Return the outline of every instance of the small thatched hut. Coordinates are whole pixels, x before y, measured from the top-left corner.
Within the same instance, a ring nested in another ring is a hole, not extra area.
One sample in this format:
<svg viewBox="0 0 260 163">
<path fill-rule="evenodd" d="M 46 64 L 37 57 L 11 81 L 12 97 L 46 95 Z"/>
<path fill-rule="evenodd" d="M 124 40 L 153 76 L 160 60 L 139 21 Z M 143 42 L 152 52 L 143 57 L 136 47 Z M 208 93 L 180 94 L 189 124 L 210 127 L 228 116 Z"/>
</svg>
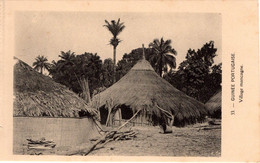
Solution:
<svg viewBox="0 0 260 163">
<path fill-rule="evenodd" d="M 142 109 L 138 117 L 134 121 L 133 123 L 142 125 L 145 124 L 156 125 L 163 119 L 167 122 L 165 115 L 158 107 L 158 106 L 174 115 L 174 126 L 182 126 L 202 121 L 207 113 L 207 111 L 203 103 L 201 103 L 173 87 L 172 85 L 158 75 L 154 70 L 148 61 L 143 58 L 123 77 L 117 82 L 113 85 L 102 92 L 98 94 L 93 97 L 93 102 L 99 103 L 100 109 L 101 119 L 101 123 L 106 123 L 106 119 L 109 112 L 107 108 L 111 108 L 114 121 L 119 121 L 129 119 L 137 110 Z"/>
<path fill-rule="evenodd" d="M 222 91 L 218 91 L 215 95 L 212 95 L 214 96 L 210 98 L 210 99 L 205 105 L 209 112 L 209 116 L 213 118 L 221 118 L 222 111 L 221 110 L 222 95 Z"/>
<path fill-rule="evenodd" d="M 37 72 L 28 65 L 15 57 L 14 59 L 15 63 L 14 68 L 14 99 L 13 108 L 14 144 L 14 153 L 21 153 L 21 149 L 22 145 L 27 143 L 26 139 L 36 139 L 38 140 L 44 137 L 47 140 L 53 140 L 56 144 L 56 146 L 71 146 L 83 143 L 89 140 L 89 138 L 97 134 L 97 130 L 93 118 L 96 114 L 94 110 L 87 107 L 85 101 L 61 84 L 55 83 L 52 79 Z"/>
</svg>

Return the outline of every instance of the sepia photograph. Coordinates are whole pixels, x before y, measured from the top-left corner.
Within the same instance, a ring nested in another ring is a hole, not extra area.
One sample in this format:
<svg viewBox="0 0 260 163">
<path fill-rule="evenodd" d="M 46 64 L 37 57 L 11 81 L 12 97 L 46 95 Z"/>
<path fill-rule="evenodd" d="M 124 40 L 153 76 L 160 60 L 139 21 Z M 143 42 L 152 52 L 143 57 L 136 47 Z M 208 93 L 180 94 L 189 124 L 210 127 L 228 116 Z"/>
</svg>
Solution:
<svg viewBox="0 0 260 163">
<path fill-rule="evenodd" d="M 1 52 L 0 63 L 0 145 L 0 161 L 38 161 L 75 162 L 79 161 L 98 162 L 240 162 L 260 162 L 260 129 L 259 112 L 260 102 L 259 35 L 259 9 L 257 0 L 246 1 L 200 0 L 193 1 L 157 0 L 150 1 L 142 0 L 109 1 L 97 0 L 86 1 L 56 0 L 41 1 L 37 0 L 2 0 L 0 4 L 0 48 Z"/>
<path fill-rule="evenodd" d="M 222 153 L 222 28 L 222 13 L 164 12 L 103 12 L 59 11 L 16 11 L 14 15 L 14 39 L 15 45 L 13 63 L 13 155 L 50 155 L 73 156 L 157 156 L 180 157 L 221 157 Z"/>
</svg>

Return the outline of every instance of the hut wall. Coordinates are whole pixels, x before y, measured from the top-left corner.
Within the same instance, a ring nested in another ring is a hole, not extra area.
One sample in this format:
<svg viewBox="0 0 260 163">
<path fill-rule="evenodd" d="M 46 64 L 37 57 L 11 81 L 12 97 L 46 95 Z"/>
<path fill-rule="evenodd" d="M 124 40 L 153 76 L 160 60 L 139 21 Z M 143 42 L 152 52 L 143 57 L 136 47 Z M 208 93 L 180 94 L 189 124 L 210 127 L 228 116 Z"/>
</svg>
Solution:
<svg viewBox="0 0 260 163">
<path fill-rule="evenodd" d="M 67 146 L 73 146 L 78 145 L 82 143 L 88 143 L 89 139 L 98 135 L 97 129 L 93 120 L 89 118 L 54 118 L 32 117 L 13 117 L 13 144 L 14 142 L 13 148 L 14 154 L 21 154 L 23 149 L 23 145 L 28 143 L 26 139 L 34 139 L 38 140 L 44 137 L 47 140 L 52 140 L 56 143 L 56 147 Z"/>
<path fill-rule="evenodd" d="M 121 125 L 133 116 L 133 113 L 128 111 L 129 112 L 125 112 L 125 110 L 118 109 L 114 114 L 113 125 L 115 126 L 119 126 Z M 149 123 L 147 116 L 146 118 L 145 115 L 141 114 L 142 115 L 138 116 L 129 123 L 129 125 L 134 126 L 139 126 L 152 125 L 150 121 Z"/>
</svg>

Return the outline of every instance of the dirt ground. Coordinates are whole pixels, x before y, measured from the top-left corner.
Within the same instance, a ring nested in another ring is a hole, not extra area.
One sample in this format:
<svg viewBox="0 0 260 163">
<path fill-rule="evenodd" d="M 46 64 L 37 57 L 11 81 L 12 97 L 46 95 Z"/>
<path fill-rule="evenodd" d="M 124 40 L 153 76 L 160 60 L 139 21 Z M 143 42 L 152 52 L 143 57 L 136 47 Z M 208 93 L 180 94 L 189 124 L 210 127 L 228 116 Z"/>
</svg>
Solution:
<svg viewBox="0 0 260 163">
<path fill-rule="evenodd" d="M 198 129 L 205 124 L 195 124 L 197 125 L 180 128 L 173 127 L 173 133 L 165 134 L 159 133 L 160 129 L 159 127 L 148 126 L 132 127 L 132 130 L 139 133 L 132 140 L 114 141 L 110 142 L 103 147 L 100 147 L 91 152 L 89 155 L 94 156 L 190 156 L 213 157 L 221 157 L 221 129 L 214 129 L 208 130 Z M 68 148 L 60 147 L 62 148 L 55 148 L 55 150 L 47 151 L 40 151 L 36 150 L 32 151 L 28 151 L 24 150 L 23 154 L 28 154 L 59 155 L 71 149 L 70 147 Z M 89 147 L 89 144 L 85 147 Z"/>
<path fill-rule="evenodd" d="M 105 147 L 97 150 L 92 151 L 89 155 L 100 156 L 159 156 L 203 156 L 220 157 L 221 153 L 221 129 L 204 130 L 200 130 L 195 126 L 191 127 L 179 128 L 173 127 L 173 133 L 165 134 L 159 133 L 160 129 L 157 127 L 147 126 L 149 127 L 133 127 L 132 129 L 138 132 L 137 137 L 132 140 L 128 140 L 112 142 L 108 143 Z"/>
</svg>

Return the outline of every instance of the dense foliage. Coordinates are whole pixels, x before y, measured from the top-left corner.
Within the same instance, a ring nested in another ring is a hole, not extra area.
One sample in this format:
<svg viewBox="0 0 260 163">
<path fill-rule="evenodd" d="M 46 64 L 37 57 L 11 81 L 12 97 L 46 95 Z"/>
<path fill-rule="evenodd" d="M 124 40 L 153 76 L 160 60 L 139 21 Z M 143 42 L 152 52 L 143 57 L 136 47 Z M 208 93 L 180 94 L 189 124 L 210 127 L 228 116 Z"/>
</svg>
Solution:
<svg viewBox="0 0 260 163">
<path fill-rule="evenodd" d="M 165 79 L 175 87 L 188 95 L 204 103 L 221 88 L 222 64 L 214 65 L 214 60 L 217 50 L 214 46 L 214 41 L 205 44 L 202 48 L 197 50 L 197 51 L 189 49 L 187 53 L 186 58 L 183 62 L 181 62 L 177 70 L 173 69 L 176 65 L 174 56 L 171 56 L 173 62 L 166 62 L 165 58 L 163 64 L 159 64 L 162 59 L 162 54 L 160 57 L 156 52 L 155 45 L 148 48 L 144 48 L 145 53 L 145 57 L 151 64 L 154 69 L 159 75 L 163 73 L 163 78 Z M 92 95 L 94 91 L 97 91 L 102 88 L 102 90 L 113 85 L 113 61 L 111 58 L 105 59 L 103 63 L 99 56 L 96 54 L 86 52 L 83 54 L 77 55 L 72 51 L 64 52 L 62 51 L 59 57 L 61 58 L 57 61 L 53 61 L 50 65 L 45 59 L 44 62 L 48 67 L 50 75 L 55 81 L 64 85 L 80 95 L 82 92 L 82 88 L 80 87 L 79 80 L 83 78 L 87 79 L 89 83 L 90 93 Z M 116 68 L 116 81 L 120 80 L 143 56 L 143 48 L 137 48 L 128 53 L 124 54 L 121 60 L 118 61 Z M 160 44 L 169 46 L 170 42 L 161 40 L 162 44 Z M 169 54 L 167 53 L 163 53 L 163 57 L 167 58 Z M 169 47 L 168 50 L 174 50 L 173 48 Z M 162 69 L 158 65 L 163 65 Z M 39 58 L 35 60 L 38 62 Z M 166 69 L 165 67 L 169 68 L 171 69 Z"/>
<path fill-rule="evenodd" d="M 110 87 L 113 83 L 113 62 L 111 58 L 107 58 L 109 59 L 105 59 L 103 64 L 102 66 L 101 79 L 100 77 L 102 85 L 102 86 L 106 87 Z"/>
<path fill-rule="evenodd" d="M 177 71 L 170 71 L 169 73 L 165 74 L 164 78 L 170 82 L 173 86 L 180 90 L 184 92 L 188 95 L 195 98 L 202 102 L 206 102 L 214 94 L 221 88 L 221 77 L 222 73 L 221 69 L 223 64 L 214 65 L 214 59 L 217 50 L 214 46 L 214 42 L 210 40 L 210 42 L 205 44 L 202 48 L 197 50 L 197 51 L 189 49 L 186 56 L 186 60 L 180 63 L 179 67 Z"/>
<path fill-rule="evenodd" d="M 91 94 L 92 93 L 94 89 L 95 89 L 101 86 L 100 73 L 101 75 L 102 69 L 102 61 L 98 55 L 96 54 L 88 53 L 84 52 L 86 53 L 80 55 L 76 55 L 70 51 L 66 52 L 62 51 L 60 56 L 59 54 L 60 60 L 56 61 L 58 62 L 53 61 L 53 63 L 49 71 L 51 76 L 54 80 L 55 81 L 62 84 L 66 86 L 75 92 L 79 94 L 82 93 L 82 90 L 79 83 L 80 79 L 84 78 L 88 80 L 89 82 L 89 86 Z"/>
</svg>

